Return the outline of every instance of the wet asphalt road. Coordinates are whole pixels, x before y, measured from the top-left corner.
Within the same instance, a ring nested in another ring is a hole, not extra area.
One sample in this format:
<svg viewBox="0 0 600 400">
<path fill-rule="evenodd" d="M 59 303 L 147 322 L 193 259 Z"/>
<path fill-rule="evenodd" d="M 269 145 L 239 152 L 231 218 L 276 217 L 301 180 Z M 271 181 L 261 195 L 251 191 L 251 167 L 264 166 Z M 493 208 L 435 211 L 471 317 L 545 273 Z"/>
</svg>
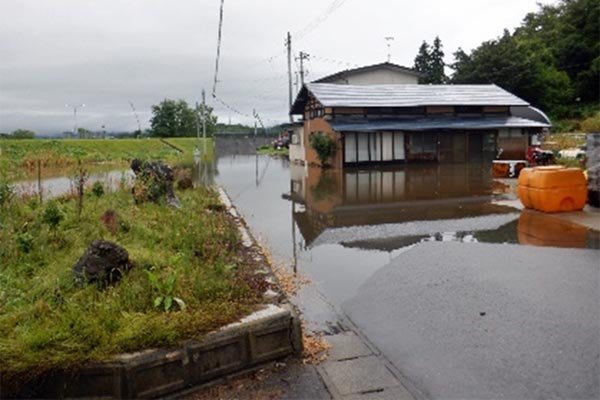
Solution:
<svg viewBox="0 0 600 400">
<path fill-rule="evenodd" d="M 401 254 L 376 272 L 359 287 L 356 295 L 343 303 L 342 309 L 395 366 L 427 397 L 447 399 L 528 399 L 541 398 L 600 399 L 600 264 L 598 251 L 495 244 L 430 242 L 420 244 Z"/>
<path fill-rule="evenodd" d="M 505 217 L 518 218 L 510 215 L 479 215 L 475 218 L 445 219 L 430 222 L 417 220 L 391 226 L 383 224 L 354 227 L 331 227 L 322 232 L 312 246 L 307 246 L 298 230 L 294 230 L 293 206 L 280 196 L 290 190 L 290 171 L 283 161 L 266 158 L 220 158 L 218 181 L 226 190 L 258 238 L 270 249 L 275 260 L 289 265 L 293 254 L 297 259 L 297 269 L 313 282 L 294 299 L 309 323 L 324 331 L 335 324 L 336 314 L 347 314 L 362 332 L 403 375 L 419 397 L 445 399 L 469 399 L 600 398 L 600 251 L 500 243 L 519 243 L 524 236 L 526 243 L 563 244 L 562 237 L 569 243 L 580 245 L 589 242 L 589 232 L 554 224 L 546 218 L 531 220 L 525 218 L 503 225 Z M 423 242 L 389 251 L 347 245 L 346 241 L 368 232 L 367 238 L 384 236 L 394 242 L 394 235 L 429 233 L 439 230 L 441 242 Z M 474 240 L 490 241 L 494 243 L 465 243 Z M 459 242 L 457 232 L 468 232 Z"/>
</svg>

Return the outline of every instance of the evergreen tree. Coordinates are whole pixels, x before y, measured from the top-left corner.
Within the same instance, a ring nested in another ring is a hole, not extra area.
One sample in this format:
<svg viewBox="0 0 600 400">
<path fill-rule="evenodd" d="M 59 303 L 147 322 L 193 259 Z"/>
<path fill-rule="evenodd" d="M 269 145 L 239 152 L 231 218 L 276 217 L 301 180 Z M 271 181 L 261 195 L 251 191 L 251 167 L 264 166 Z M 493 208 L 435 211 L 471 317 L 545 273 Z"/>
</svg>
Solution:
<svg viewBox="0 0 600 400">
<path fill-rule="evenodd" d="M 414 61 L 414 69 L 424 75 L 419 78 L 419 83 L 428 83 L 430 69 L 431 63 L 431 58 L 429 46 L 427 42 L 423 41 L 420 47 L 417 55 Z"/>
<path fill-rule="evenodd" d="M 446 82 L 447 78 L 444 71 L 444 54 L 441 41 L 437 35 L 431 47 L 425 40 L 421 45 L 414 62 L 414 69 L 423 74 L 423 76 L 419 79 L 419 83 L 426 84 L 441 84 Z"/>
<path fill-rule="evenodd" d="M 444 61 L 444 53 L 442 49 L 442 45 L 441 41 L 438 36 L 436 36 L 433 43 L 432 49 L 430 55 L 430 83 L 437 84 L 442 84 L 446 82 L 447 78 L 444 71 L 445 64 Z"/>
</svg>

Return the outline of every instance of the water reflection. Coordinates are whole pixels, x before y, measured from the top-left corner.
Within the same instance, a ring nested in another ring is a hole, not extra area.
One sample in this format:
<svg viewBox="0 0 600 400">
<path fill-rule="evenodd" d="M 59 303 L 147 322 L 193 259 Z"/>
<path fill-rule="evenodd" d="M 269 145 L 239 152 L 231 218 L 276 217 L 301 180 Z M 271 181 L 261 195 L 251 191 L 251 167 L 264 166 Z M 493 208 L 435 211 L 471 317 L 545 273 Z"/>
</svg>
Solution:
<svg viewBox="0 0 600 400">
<path fill-rule="evenodd" d="M 66 175 L 34 180 L 36 179 L 19 181 L 12 184 L 17 194 L 24 195 L 39 195 L 41 190 L 43 198 L 54 198 L 68 193 L 74 190 L 73 178 Z M 97 182 L 101 182 L 107 190 L 116 190 L 124 185 L 128 185 L 133 180 L 134 176 L 132 169 L 122 169 L 103 172 L 98 172 L 90 173 L 89 177 L 87 181 L 87 186 Z"/>
<path fill-rule="evenodd" d="M 195 186 L 210 186 L 214 184 L 215 178 L 218 174 L 217 159 L 214 155 L 214 153 L 205 152 L 194 152 L 194 162 L 192 170 L 192 179 Z"/>
<path fill-rule="evenodd" d="M 332 243 L 359 249 L 390 251 L 424 241 L 440 241 L 514 243 L 567 247 L 587 247 L 598 248 L 598 233 L 542 214 L 525 211 L 521 214 L 512 207 L 496 204 L 493 200 L 514 198 L 509 185 L 493 178 L 488 164 L 439 165 L 409 165 L 386 169 L 356 169 L 332 170 L 296 165 L 290 167 L 290 196 L 293 217 L 308 248 Z M 561 237 L 560 232 L 568 233 Z"/>
<path fill-rule="evenodd" d="M 558 217 L 542 215 L 543 221 L 535 224 L 536 213 L 526 222 L 520 210 L 509 206 L 496 204 L 497 199 L 514 199 L 514 181 L 493 180 L 486 168 L 479 165 L 459 166 L 403 166 L 381 170 L 348 170 L 342 171 L 313 169 L 266 156 L 219 156 L 217 183 L 224 188 L 256 236 L 270 250 L 275 262 L 288 265 L 312 277 L 315 286 L 333 304 L 339 304 L 355 295 L 358 287 L 374 273 L 393 259 L 422 241 L 449 241 L 466 243 L 479 242 L 599 248 L 598 232 L 575 227 L 577 240 L 557 241 L 534 232 L 537 242 L 522 235 L 530 224 L 543 228 L 544 224 L 562 224 Z M 499 254 L 511 248 L 498 246 Z M 581 237 L 581 229 L 585 230 L 585 244 Z M 566 236 L 572 233 L 561 226 Z"/>
<path fill-rule="evenodd" d="M 600 232 L 590 230 L 580 225 L 563 220 L 550 215 L 535 211 L 529 210 L 523 210 L 518 221 L 517 228 L 518 243 L 527 245 L 575 248 L 600 248 Z"/>
</svg>

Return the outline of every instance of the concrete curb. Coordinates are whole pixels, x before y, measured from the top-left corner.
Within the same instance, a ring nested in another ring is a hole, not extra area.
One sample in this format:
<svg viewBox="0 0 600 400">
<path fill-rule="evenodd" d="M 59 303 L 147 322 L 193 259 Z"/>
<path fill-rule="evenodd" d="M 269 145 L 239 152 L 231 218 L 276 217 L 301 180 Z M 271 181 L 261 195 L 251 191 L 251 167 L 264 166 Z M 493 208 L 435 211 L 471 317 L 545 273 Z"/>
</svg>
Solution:
<svg viewBox="0 0 600 400">
<path fill-rule="evenodd" d="M 278 288 L 277 281 L 262 252 L 258 250 L 256 255 L 258 264 L 264 264 L 257 273 L 265 275 L 272 287 L 263 294 L 268 305 L 236 322 L 209 333 L 202 340 L 184 342 L 181 346 L 168 349 L 150 349 L 138 352 L 117 355 L 107 362 L 86 365 L 74 372 L 54 371 L 34 382 L 30 382 L 16 397 L 72 398 L 100 398 L 110 399 L 133 398 L 154 398 L 174 395 L 211 381 L 254 368 L 258 365 L 302 351 L 301 322 L 294 307 L 288 303 L 285 294 Z M 219 188 L 218 192 L 223 203 L 236 222 L 245 247 L 260 249 L 224 191 Z"/>
<path fill-rule="evenodd" d="M 44 379 L 29 385 L 29 393 L 20 393 L 19 397 L 72 398 L 102 397 L 108 399 L 135 398 L 155 398 L 175 393 L 226 375 L 248 369 L 262 363 L 283 357 L 296 352 L 299 321 L 295 320 L 290 305 L 268 305 L 262 309 L 236 322 L 210 333 L 200 341 L 189 341 L 179 347 L 167 349 L 153 349 L 118 355 L 110 361 L 86 366 L 74 373 L 58 372 L 48 375 Z"/>
</svg>

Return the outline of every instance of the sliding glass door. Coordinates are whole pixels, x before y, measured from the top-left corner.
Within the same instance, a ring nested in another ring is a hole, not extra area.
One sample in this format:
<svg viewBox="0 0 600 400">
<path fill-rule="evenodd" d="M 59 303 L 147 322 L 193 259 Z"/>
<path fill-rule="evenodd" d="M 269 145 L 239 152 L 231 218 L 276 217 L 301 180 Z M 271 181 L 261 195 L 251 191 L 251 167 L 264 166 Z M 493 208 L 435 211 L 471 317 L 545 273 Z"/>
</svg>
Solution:
<svg viewBox="0 0 600 400">
<path fill-rule="evenodd" d="M 375 162 L 384 162 L 403 161 L 405 157 L 404 144 L 404 134 L 401 132 L 383 132 L 361 133 L 348 132 L 344 134 L 344 162 L 348 164 L 356 163 Z"/>
</svg>

